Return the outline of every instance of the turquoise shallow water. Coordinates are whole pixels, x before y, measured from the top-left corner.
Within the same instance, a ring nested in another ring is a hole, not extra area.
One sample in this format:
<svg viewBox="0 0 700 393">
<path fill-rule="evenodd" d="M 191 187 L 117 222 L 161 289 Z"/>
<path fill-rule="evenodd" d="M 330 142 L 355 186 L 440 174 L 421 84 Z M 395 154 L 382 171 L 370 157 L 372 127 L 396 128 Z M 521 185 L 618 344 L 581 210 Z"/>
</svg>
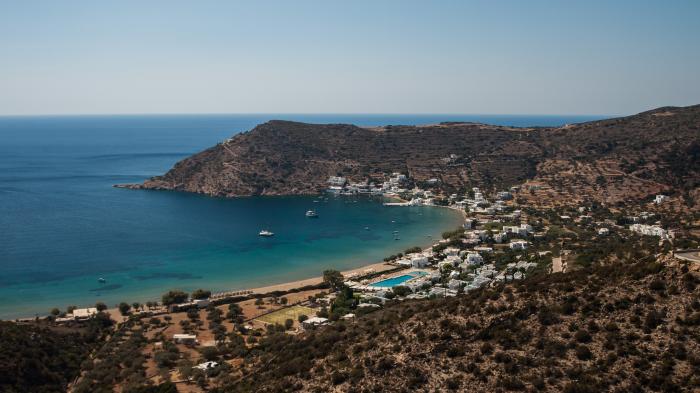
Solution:
<svg viewBox="0 0 700 393">
<path fill-rule="evenodd" d="M 325 268 L 347 269 L 373 262 L 411 246 L 428 244 L 428 237 L 457 226 L 462 219 L 449 209 L 383 207 L 379 201 L 363 198 L 329 198 L 327 202 L 313 203 L 314 198 L 302 197 L 219 199 L 181 193 L 112 189 L 114 183 L 138 182 L 168 170 L 176 161 L 269 119 L 278 118 L 316 122 L 346 122 L 364 125 L 399 124 L 424 124 L 450 120 L 470 120 L 512 125 L 562 124 L 591 118 L 479 116 L 317 115 L 205 115 L 199 116 L 120 116 L 0 117 L 0 318 L 26 317 L 46 313 L 51 307 L 84 306 L 100 301 L 110 304 L 157 299 L 163 291 L 174 288 L 189 290 L 201 287 L 216 290 L 248 288 L 316 276 Z M 265 227 L 277 233 L 274 238 L 260 238 L 256 234 Z M 308 220 L 303 214 L 312 207 L 317 210 L 321 218 Z M 400 241 L 393 240 L 392 230 L 399 230 Z M 98 284 L 99 276 L 107 279 L 106 284 Z"/>
</svg>

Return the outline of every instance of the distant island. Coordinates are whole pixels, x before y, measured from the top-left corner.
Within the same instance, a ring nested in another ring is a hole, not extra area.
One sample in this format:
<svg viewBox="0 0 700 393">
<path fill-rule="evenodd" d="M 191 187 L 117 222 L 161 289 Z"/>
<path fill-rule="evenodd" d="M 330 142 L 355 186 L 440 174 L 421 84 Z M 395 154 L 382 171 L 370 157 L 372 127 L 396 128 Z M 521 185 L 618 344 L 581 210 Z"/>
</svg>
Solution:
<svg viewBox="0 0 700 393">
<path fill-rule="evenodd" d="M 410 186 L 437 189 L 446 194 L 462 192 L 476 186 L 488 190 L 526 184 L 536 190 L 547 189 L 532 201 L 541 204 L 556 204 L 562 201 L 577 202 L 591 198 L 599 202 L 615 204 L 643 200 L 661 192 L 674 192 L 689 200 L 699 198 L 700 144 L 699 137 L 700 105 L 685 107 L 664 107 L 631 116 L 551 128 L 543 127 L 519 128 L 472 123 L 450 122 L 420 126 L 391 125 L 367 128 L 343 124 L 310 124 L 276 120 L 265 123 L 179 162 L 164 175 L 154 177 L 141 184 L 116 185 L 129 188 L 185 191 L 221 197 L 316 194 L 328 189 L 331 176 L 346 179 L 348 183 L 382 185 L 394 172 L 406 175 Z"/>
</svg>

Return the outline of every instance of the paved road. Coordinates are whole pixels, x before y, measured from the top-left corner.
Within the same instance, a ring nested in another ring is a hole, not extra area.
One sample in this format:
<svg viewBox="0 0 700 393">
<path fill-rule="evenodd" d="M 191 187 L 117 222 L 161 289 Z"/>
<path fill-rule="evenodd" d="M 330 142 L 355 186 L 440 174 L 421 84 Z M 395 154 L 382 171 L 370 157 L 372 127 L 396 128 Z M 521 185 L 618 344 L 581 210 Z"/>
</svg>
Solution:
<svg viewBox="0 0 700 393">
<path fill-rule="evenodd" d="M 698 263 L 700 263 L 700 252 L 696 251 L 686 251 L 684 252 L 675 252 L 675 257 L 679 258 L 680 259 Z"/>
</svg>

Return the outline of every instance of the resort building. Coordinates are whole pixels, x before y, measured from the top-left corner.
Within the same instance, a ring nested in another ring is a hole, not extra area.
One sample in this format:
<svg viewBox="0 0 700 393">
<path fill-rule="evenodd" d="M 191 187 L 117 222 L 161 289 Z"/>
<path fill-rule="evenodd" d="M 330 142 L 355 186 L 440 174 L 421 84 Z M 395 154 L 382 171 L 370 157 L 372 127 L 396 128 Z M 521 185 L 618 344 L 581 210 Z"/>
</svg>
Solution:
<svg viewBox="0 0 700 393">
<path fill-rule="evenodd" d="M 84 308 L 80 309 L 75 309 L 72 314 L 73 318 L 77 320 L 84 319 L 88 319 L 92 317 L 98 313 L 96 312 L 98 312 L 96 308 Z"/>
<path fill-rule="evenodd" d="M 421 255 L 422 256 L 418 256 L 411 258 L 410 262 L 411 266 L 417 268 L 421 268 L 425 267 L 429 265 L 429 260 L 427 256 Z"/>
</svg>

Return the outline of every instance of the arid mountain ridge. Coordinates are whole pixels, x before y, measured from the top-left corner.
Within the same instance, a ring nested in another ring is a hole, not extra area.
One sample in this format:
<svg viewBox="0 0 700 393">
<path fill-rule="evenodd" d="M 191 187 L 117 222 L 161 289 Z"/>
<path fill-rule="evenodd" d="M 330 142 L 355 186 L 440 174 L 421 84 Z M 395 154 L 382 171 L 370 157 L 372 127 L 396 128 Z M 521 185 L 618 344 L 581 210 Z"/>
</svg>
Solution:
<svg viewBox="0 0 700 393">
<path fill-rule="evenodd" d="M 326 188 L 329 176 L 342 175 L 355 182 L 367 180 L 383 181 L 386 173 L 401 172 L 408 175 L 418 185 L 429 179 L 438 178 L 443 191 L 458 191 L 474 186 L 493 189 L 528 183 L 543 185 L 575 199 L 578 194 L 611 203 L 643 199 L 660 192 L 674 193 L 696 201 L 700 194 L 700 105 L 686 107 L 664 107 L 631 116 L 549 128 L 544 127 L 522 128 L 455 122 L 421 126 L 390 126 L 367 128 L 344 124 L 310 124 L 276 120 L 265 123 L 179 162 L 166 174 L 152 178 L 139 185 L 126 185 L 133 188 L 187 191 L 222 197 L 315 194 Z"/>
</svg>

